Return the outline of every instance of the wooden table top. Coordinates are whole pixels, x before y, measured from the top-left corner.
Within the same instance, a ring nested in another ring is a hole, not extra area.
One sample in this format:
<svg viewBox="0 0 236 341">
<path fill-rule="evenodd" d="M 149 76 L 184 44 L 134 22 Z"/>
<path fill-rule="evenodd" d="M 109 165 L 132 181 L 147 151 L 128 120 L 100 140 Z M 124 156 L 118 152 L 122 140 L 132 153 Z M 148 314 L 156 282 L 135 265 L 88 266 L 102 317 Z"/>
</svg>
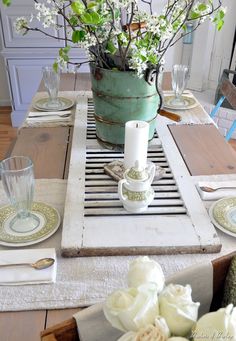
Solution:
<svg viewBox="0 0 236 341">
<path fill-rule="evenodd" d="M 236 154 L 229 144 L 226 142 L 214 125 L 170 125 L 169 128 L 173 136 L 185 162 L 191 175 L 196 175 L 225 174 L 236 173 Z M 63 127 L 55 128 L 25 128 L 20 130 L 17 141 L 12 151 L 12 155 L 26 155 L 32 158 L 35 168 L 35 174 L 36 178 L 57 178 L 66 179 L 68 174 L 68 168 L 70 152 L 70 142 L 73 131 L 73 128 Z M 78 309 L 50 310 L 15 312 L 8 312 L 0 313 L 0 339 L 6 341 L 24 341 L 26 340 L 35 341 L 40 339 L 40 331 L 62 321 L 71 317 Z M 87 74 L 81 74 L 77 77 L 68 74 L 62 76 L 61 90 L 90 90 L 90 82 Z M 163 88 L 168 88 L 169 82 L 169 75 L 167 81 Z M 40 85 L 39 92 L 45 89 Z"/>
</svg>

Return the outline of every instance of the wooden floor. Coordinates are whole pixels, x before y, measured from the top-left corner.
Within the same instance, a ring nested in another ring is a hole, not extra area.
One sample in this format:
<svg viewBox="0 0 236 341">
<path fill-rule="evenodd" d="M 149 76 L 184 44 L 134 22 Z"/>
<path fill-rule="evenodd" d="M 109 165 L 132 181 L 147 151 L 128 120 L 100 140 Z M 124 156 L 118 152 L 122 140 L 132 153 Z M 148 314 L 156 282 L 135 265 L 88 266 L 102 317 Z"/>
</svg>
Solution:
<svg viewBox="0 0 236 341">
<path fill-rule="evenodd" d="M 11 120 L 10 115 L 11 111 L 11 107 L 6 107 L 2 106 L 4 107 L 0 107 L 0 160 L 6 158 L 9 154 L 16 138 L 17 136 L 17 128 L 13 128 L 11 125 Z M 229 142 L 236 152 L 236 140 L 232 139 Z"/>
<path fill-rule="evenodd" d="M 0 160 L 1 160 L 7 157 L 11 149 L 12 144 L 13 145 L 17 135 L 17 128 L 13 128 L 11 125 L 11 120 L 10 115 L 11 111 L 11 107 L 0 107 Z"/>
</svg>

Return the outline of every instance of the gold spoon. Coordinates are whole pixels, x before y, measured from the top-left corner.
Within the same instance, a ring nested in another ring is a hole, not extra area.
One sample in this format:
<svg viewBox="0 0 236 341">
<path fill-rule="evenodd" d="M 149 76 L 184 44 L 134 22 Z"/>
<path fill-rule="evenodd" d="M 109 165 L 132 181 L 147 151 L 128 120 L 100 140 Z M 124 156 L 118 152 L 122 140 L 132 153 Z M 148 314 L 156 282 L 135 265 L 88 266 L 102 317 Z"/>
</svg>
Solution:
<svg viewBox="0 0 236 341">
<path fill-rule="evenodd" d="M 45 269 L 53 265 L 55 261 L 53 258 L 43 258 L 41 259 L 40 259 L 34 263 L 26 263 L 8 264 L 0 265 L 0 267 L 4 267 L 21 266 L 28 266 L 32 267 L 37 270 L 40 270 Z"/>
<path fill-rule="evenodd" d="M 236 187 L 222 187 L 214 188 L 206 186 L 200 186 L 200 189 L 205 192 L 210 192 L 208 193 L 214 192 L 220 189 L 236 189 Z"/>
</svg>

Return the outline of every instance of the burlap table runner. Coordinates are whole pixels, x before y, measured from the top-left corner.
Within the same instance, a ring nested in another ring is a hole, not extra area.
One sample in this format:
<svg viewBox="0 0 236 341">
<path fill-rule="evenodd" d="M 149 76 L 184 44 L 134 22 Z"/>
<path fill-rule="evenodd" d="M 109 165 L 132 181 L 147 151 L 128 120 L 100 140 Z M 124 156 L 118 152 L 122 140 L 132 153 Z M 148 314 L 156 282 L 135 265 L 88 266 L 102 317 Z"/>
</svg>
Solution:
<svg viewBox="0 0 236 341">
<path fill-rule="evenodd" d="M 126 276 L 129 262 L 137 256 L 102 257 L 68 258 L 61 258 L 60 251 L 61 227 L 59 230 L 50 238 L 40 243 L 26 248 L 40 248 L 55 247 L 57 251 L 58 265 L 56 284 L 18 286 L 16 287 L 0 286 L 0 311 L 10 311 L 42 309 L 68 308 L 73 307 L 85 306 L 104 301 L 108 294 L 118 288 L 126 286 Z M 166 277 L 175 273 L 187 267 L 200 262 L 207 262 L 224 254 L 234 251 L 236 247 L 234 238 L 217 231 L 222 241 L 223 245 L 221 253 L 215 254 L 164 255 L 152 256 L 152 258 L 156 260 L 161 264 Z M 35 201 L 42 201 L 50 204 L 57 208 L 63 217 L 63 213 L 66 189 L 66 180 L 49 179 L 43 180 L 36 180 L 36 186 Z M 0 207 L 8 203 L 0 181 Z M 1 245 L 0 249 L 10 249 L 2 246 Z M 231 176 L 231 178 L 236 178 L 236 176 Z M 205 177 L 207 181 L 210 177 Z"/>
</svg>

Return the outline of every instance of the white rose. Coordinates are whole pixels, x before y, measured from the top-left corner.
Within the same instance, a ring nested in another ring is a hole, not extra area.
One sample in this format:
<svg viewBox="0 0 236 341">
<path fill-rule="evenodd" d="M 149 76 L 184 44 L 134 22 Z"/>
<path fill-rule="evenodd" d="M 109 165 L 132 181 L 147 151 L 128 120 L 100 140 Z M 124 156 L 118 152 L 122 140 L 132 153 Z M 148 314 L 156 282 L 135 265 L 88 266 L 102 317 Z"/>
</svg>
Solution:
<svg viewBox="0 0 236 341">
<path fill-rule="evenodd" d="M 192 301 L 191 292 L 191 288 L 188 284 L 185 287 L 181 285 L 169 284 L 161 293 L 159 297 L 159 301 L 160 315 L 164 317 L 166 321 L 172 335 L 179 336 L 184 336 L 188 334 L 195 323 L 197 319 L 198 315 L 198 310 L 200 303 L 196 303 Z"/>
<path fill-rule="evenodd" d="M 164 286 L 165 280 L 163 272 L 161 266 L 155 261 L 146 256 L 142 257 L 139 257 L 132 262 L 130 263 L 128 275 L 128 286 L 131 287 L 137 287 L 148 282 L 153 282 L 157 285 L 158 289 L 158 293 L 161 292 Z"/>
<path fill-rule="evenodd" d="M 120 338 L 116 341 L 166 341 L 169 335 L 169 330 L 164 319 L 160 317 L 158 317 L 155 321 L 154 325 L 150 324 L 143 328 L 142 328 L 137 332 L 129 332 L 125 334 Z"/>
<path fill-rule="evenodd" d="M 154 284 L 150 284 L 144 285 L 137 288 L 130 288 L 122 290 L 118 290 L 111 294 L 107 299 L 103 308 L 104 314 L 107 319 L 113 327 L 123 331 L 136 331 L 141 328 L 146 326 L 148 324 L 153 324 L 155 319 L 159 313 L 159 308 L 157 292 L 157 288 Z"/>
<path fill-rule="evenodd" d="M 236 308 L 231 304 L 226 307 L 227 308 L 222 308 L 217 311 L 208 313 L 202 316 L 198 321 L 196 325 L 192 334 L 193 339 L 199 341 L 211 340 L 224 341 L 228 340 L 229 341 L 236 341 Z"/>
</svg>

